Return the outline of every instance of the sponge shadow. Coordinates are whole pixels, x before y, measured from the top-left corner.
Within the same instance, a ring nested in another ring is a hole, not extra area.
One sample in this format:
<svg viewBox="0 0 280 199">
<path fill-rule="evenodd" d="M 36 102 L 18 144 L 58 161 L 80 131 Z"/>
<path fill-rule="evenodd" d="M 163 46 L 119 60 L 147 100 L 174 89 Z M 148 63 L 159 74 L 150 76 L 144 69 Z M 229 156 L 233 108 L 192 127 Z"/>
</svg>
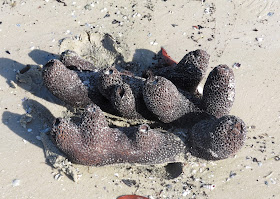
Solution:
<svg viewBox="0 0 280 199">
<path fill-rule="evenodd" d="M 11 59 L 5 58 L 0 58 L 0 75 L 4 77 L 6 79 L 6 83 L 11 87 L 15 87 L 16 86 L 21 88 L 33 94 L 38 97 L 46 100 L 53 103 L 57 104 L 62 105 L 63 103 L 48 91 L 48 90 L 43 84 L 42 76 L 40 75 L 35 76 L 35 73 L 32 74 L 34 71 L 40 74 L 40 70 L 38 66 L 36 65 L 27 65 L 23 64 Z M 60 56 L 40 50 L 33 50 L 33 51 L 29 53 L 29 55 L 38 65 L 45 64 L 51 59 L 56 58 Z M 26 75 L 27 80 L 32 80 L 32 85 L 29 84 L 23 81 L 21 81 L 17 79 L 17 74 L 19 74 L 20 73 L 25 73 L 22 75 Z"/>
<path fill-rule="evenodd" d="M 48 109 L 38 102 L 34 100 L 28 99 L 23 102 L 23 106 L 25 110 L 31 110 L 29 114 L 32 118 L 31 122 L 27 124 L 27 128 L 22 127 L 20 123 L 20 119 L 23 115 L 18 114 L 7 111 L 3 112 L 2 119 L 3 124 L 7 125 L 8 128 L 23 139 L 37 146 L 38 147 L 43 148 L 41 141 L 37 139 L 38 137 L 36 136 L 40 136 L 40 132 L 51 126 L 55 118 L 52 114 Z M 30 131 L 27 130 L 30 129 Z"/>
</svg>

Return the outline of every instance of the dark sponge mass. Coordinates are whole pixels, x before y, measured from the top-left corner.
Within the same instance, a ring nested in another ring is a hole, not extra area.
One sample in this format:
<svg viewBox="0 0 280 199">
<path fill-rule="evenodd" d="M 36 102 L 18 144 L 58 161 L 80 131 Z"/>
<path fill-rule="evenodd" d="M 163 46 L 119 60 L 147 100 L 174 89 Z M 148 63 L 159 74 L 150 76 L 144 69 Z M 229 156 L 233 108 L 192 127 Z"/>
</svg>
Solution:
<svg viewBox="0 0 280 199">
<path fill-rule="evenodd" d="M 144 79 L 139 77 L 135 77 L 126 71 L 119 72 L 114 66 L 112 66 L 100 71 L 98 82 L 98 86 L 99 90 L 111 103 L 113 107 L 118 113 L 121 116 L 130 119 L 143 119 L 142 114 L 146 116 L 148 111 L 144 104 L 142 93 L 142 88 L 144 83 Z"/>
<path fill-rule="evenodd" d="M 125 83 L 121 85 L 117 85 L 112 91 L 111 98 L 111 102 L 113 106 L 118 112 L 121 116 L 130 119 L 137 119 L 135 118 L 141 119 L 139 118 L 145 119 L 137 112 L 136 107 L 136 100 L 130 87 L 128 84 Z"/>
<path fill-rule="evenodd" d="M 186 114 L 192 112 L 199 110 L 190 100 L 181 93 L 178 90 L 174 84 L 166 78 L 158 76 L 151 76 L 146 80 L 143 90 L 143 95 L 145 103 L 149 110 L 153 112 L 158 118 L 160 120 L 165 123 L 169 123 L 176 120 Z"/>
<path fill-rule="evenodd" d="M 180 157 L 187 157 L 185 144 L 177 137 L 170 133 L 164 132 L 159 129 L 151 129 L 147 124 L 139 125 L 136 135 L 136 151 L 140 154 L 135 158 L 133 157 L 135 163 L 154 164 L 168 163 L 172 162 L 181 161 Z"/>
<path fill-rule="evenodd" d="M 96 84 L 93 83 L 96 82 L 96 72 L 88 72 L 84 73 L 68 69 L 61 61 L 57 60 L 50 60 L 44 67 L 42 72 L 44 83 L 49 90 L 57 97 L 66 103 L 71 105 L 75 107 L 84 107 L 92 102 L 92 98 L 94 102 L 100 102 L 100 94 L 97 88 Z"/>
<path fill-rule="evenodd" d="M 97 68 L 90 62 L 82 58 L 76 52 L 68 50 L 62 53 L 60 60 L 51 60 L 44 66 L 42 74 L 44 83 L 50 92 L 70 106 L 84 108 L 84 111 L 80 118 L 66 119 L 59 118 L 55 120 L 51 131 L 52 138 L 60 150 L 64 152 L 72 161 L 85 165 L 92 165 L 97 166 L 122 163 L 141 164 L 157 164 L 181 161 L 189 154 L 186 148 L 195 156 L 210 160 L 218 160 L 232 156 L 243 146 L 246 136 L 246 127 L 243 121 L 237 117 L 228 115 L 234 102 L 235 94 L 235 79 L 232 69 L 225 65 L 219 65 L 211 71 L 204 86 L 203 95 L 196 88 L 206 73 L 210 57 L 205 51 L 200 49 L 187 53 L 178 64 L 170 58 L 163 48 L 163 56 L 167 65 L 154 67 L 147 71 L 146 78 L 136 76 L 133 72 L 125 70 L 118 64 L 104 68 Z M 107 120 L 114 125 L 131 124 L 142 124 L 137 126 L 113 128 L 109 126 Z M 107 114 L 105 119 L 105 111 L 125 118 L 117 117 Z M 174 132 L 180 128 L 181 135 L 168 132 Z M 147 122 L 158 129 L 151 129 Z M 162 128 L 168 130 L 167 132 L 157 128 Z"/>
<path fill-rule="evenodd" d="M 203 91 L 202 106 L 203 108 L 206 112 L 215 116 L 218 118 L 223 116 L 229 114 L 235 98 L 235 80 L 233 71 L 228 66 L 224 65 L 220 65 L 216 67 L 210 72 L 210 73 L 205 84 Z"/>
<path fill-rule="evenodd" d="M 153 71 L 155 75 L 162 76 L 168 79 L 174 83 L 177 87 L 187 91 L 193 93 L 195 92 L 198 85 L 204 76 L 208 67 L 210 56 L 206 51 L 198 49 L 199 50 L 192 51 L 185 55 L 179 63 L 175 66 L 164 67 Z"/>
<path fill-rule="evenodd" d="M 102 94 L 104 96 L 109 100 L 111 96 L 111 92 L 115 89 L 115 86 L 122 85 L 123 83 L 122 76 L 121 78 L 121 73 L 113 66 L 109 67 L 108 67 L 100 71 L 100 72 L 98 80 L 98 88 L 99 90 Z"/>
<path fill-rule="evenodd" d="M 70 50 L 63 51 L 60 57 L 61 62 L 66 66 L 70 68 L 75 68 L 82 71 L 82 70 L 95 71 L 95 73 L 98 69 L 94 66 L 94 64 L 82 58 L 75 52 Z"/>
<path fill-rule="evenodd" d="M 61 150 L 74 162 L 85 165 L 97 166 L 120 163 L 154 164 L 173 162 L 181 155 L 186 153 L 185 149 L 185 145 L 172 134 L 160 132 L 160 130 L 152 129 L 146 124 L 141 125 L 137 128 L 133 127 L 125 128 L 110 128 L 106 122 L 104 114 L 98 106 L 92 104 L 88 106 L 82 116 L 80 123 L 75 124 L 69 120 L 63 119 L 56 119 L 51 132 L 52 137 L 57 146 Z"/>
<path fill-rule="evenodd" d="M 245 124 L 242 120 L 237 117 L 228 115 L 222 117 L 218 119 L 211 117 L 207 120 L 200 121 L 200 122 L 194 125 L 191 131 L 191 144 L 192 148 L 191 150 L 193 154 L 199 157 L 204 158 L 210 160 L 215 160 L 224 159 L 234 155 L 243 145 L 246 138 L 246 134 L 247 132 Z"/>
</svg>

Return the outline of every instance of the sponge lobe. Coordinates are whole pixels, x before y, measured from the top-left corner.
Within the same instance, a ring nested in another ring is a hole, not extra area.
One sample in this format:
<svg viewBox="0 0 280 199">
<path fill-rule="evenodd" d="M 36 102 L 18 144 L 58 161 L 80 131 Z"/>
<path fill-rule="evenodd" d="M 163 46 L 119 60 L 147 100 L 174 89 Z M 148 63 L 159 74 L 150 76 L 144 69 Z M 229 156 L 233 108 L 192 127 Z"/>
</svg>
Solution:
<svg viewBox="0 0 280 199">
<path fill-rule="evenodd" d="M 66 66 L 70 68 L 76 68 L 76 69 L 81 71 L 84 70 L 93 71 L 97 71 L 98 69 L 98 68 L 94 66 L 94 64 L 82 58 L 75 52 L 70 50 L 63 51 L 60 57 L 61 62 Z"/>
<path fill-rule="evenodd" d="M 151 164 L 156 164 L 172 162 L 176 161 L 178 157 L 183 155 L 187 152 L 184 143 L 173 135 L 169 133 L 165 133 L 158 129 L 152 129 L 146 124 L 141 125 L 137 128 L 133 127 L 123 128 L 110 128 L 101 109 L 97 106 L 92 104 L 88 106 L 82 116 L 81 120 L 78 124 L 74 124 L 72 121 L 65 119 L 57 119 L 54 123 L 51 133 L 54 141 L 60 150 L 61 150 L 73 161 L 80 164 L 98 166 L 111 164 L 124 163 Z"/>
<path fill-rule="evenodd" d="M 220 65 L 216 67 L 210 72 L 210 73 L 205 84 L 203 91 L 202 106 L 204 110 L 208 113 L 213 115 L 219 118 L 225 115 L 229 114 L 235 98 L 235 80 L 233 71 L 228 66 L 224 65 Z"/>
<path fill-rule="evenodd" d="M 210 56 L 206 51 L 199 49 L 198 50 L 192 51 L 185 55 L 182 59 L 178 64 L 174 66 L 164 67 L 153 71 L 155 75 L 162 76 L 170 80 L 171 81 L 179 88 L 187 91 L 193 93 L 195 92 L 198 85 L 204 76 L 208 67 Z"/>
<path fill-rule="evenodd" d="M 217 119 L 211 116 L 206 120 L 201 121 L 194 125 L 191 131 L 191 142 L 192 150 L 193 154 L 199 157 L 204 158 L 210 160 L 215 160 L 224 159 L 235 154 L 243 145 L 246 138 L 246 134 L 247 132 L 245 124 L 240 118 L 233 116 L 228 115 Z"/>
<path fill-rule="evenodd" d="M 100 101 L 99 92 L 95 83 L 96 81 L 96 72 L 85 72 L 81 73 L 81 72 L 68 69 L 61 61 L 57 60 L 51 60 L 43 67 L 43 77 L 44 83 L 49 90 L 57 97 L 66 103 L 71 105 L 75 107 L 84 107 L 92 102 L 92 99 L 95 103 Z"/>
<path fill-rule="evenodd" d="M 154 76 L 150 75 L 145 83 L 143 90 L 143 95 L 145 103 L 149 110 L 153 112 L 158 118 L 160 120 L 165 123 L 169 123 L 178 119 L 188 113 L 197 111 L 198 109 L 187 97 L 180 93 L 174 84 L 166 78 L 158 76 Z"/>
</svg>

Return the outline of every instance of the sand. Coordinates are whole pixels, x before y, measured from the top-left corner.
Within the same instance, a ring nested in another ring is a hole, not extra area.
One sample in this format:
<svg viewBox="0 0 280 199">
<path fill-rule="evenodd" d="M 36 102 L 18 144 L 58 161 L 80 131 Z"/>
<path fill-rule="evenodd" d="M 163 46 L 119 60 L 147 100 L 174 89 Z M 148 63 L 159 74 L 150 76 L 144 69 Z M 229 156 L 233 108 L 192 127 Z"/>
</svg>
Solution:
<svg viewBox="0 0 280 199">
<path fill-rule="evenodd" d="M 279 127 L 280 123 L 280 94 L 279 90 L 280 74 L 280 57 L 280 26 L 279 1 L 267 0 L 236 0 L 199 1 L 183 0 L 172 1 L 168 0 L 124 1 L 93 1 L 85 0 L 77 1 L 67 0 L 63 3 L 53 0 L 19 0 L 15 1 L 3 0 L 0 6 L 0 113 L 1 117 L 0 130 L 0 174 L 1 198 L 114 198 L 126 194 L 136 194 L 153 198 L 280 198 L 280 145 Z M 152 58 L 162 45 L 177 62 L 188 52 L 200 48 L 205 50 L 211 55 L 210 64 L 211 69 L 219 64 L 226 64 L 231 67 L 236 63 L 241 63 L 240 67 L 233 67 L 236 79 L 236 99 L 231 113 L 243 119 L 248 127 L 248 137 L 244 146 L 235 157 L 219 161 L 208 161 L 192 158 L 184 163 L 168 166 L 143 166 L 123 165 L 99 167 L 86 167 L 78 165 L 71 165 L 79 169 L 79 182 L 74 182 L 72 178 L 52 166 L 47 159 L 39 132 L 45 132 L 48 124 L 56 117 L 61 117 L 68 113 L 63 103 L 51 95 L 41 82 L 40 69 L 49 60 L 58 56 L 62 52 L 61 41 L 65 38 L 77 37 L 86 31 L 108 33 L 120 43 L 126 60 L 138 62 L 142 68 L 153 62 Z M 18 71 L 26 67 L 30 65 L 33 72 L 26 77 L 17 78 Z"/>
</svg>

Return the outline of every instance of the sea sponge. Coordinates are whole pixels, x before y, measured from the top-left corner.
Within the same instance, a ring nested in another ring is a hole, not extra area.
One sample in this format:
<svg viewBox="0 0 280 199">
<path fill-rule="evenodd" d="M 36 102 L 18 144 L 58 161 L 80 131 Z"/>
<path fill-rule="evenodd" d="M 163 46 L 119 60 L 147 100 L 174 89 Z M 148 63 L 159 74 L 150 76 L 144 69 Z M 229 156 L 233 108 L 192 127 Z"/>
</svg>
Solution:
<svg viewBox="0 0 280 199">
<path fill-rule="evenodd" d="M 51 132 L 52 137 L 58 148 L 62 151 L 74 162 L 85 165 L 96 166 L 121 163 L 153 164 L 157 164 L 177 161 L 182 155 L 186 154 L 186 149 L 184 144 L 181 140 L 176 138 L 173 134 L 163 132 L 156 129 L 152 129 L 146 124 L 141 125 L 137 128 L 133 127 L 121 128 L 110 128 L 101 109 L 93 104 L 88 106 L 83 114 L 79 123 L 75 124 L 68 119 L 56 119 Z"/>
<path fill-rule="evenodd" d="M 153 72 L 155 75 L 162 76 L 168 79 L 169 80 L 179 88 L 187 91 L 193 93 L 195 92 L 198 85 L 204 76 L 208 67 L 210 56 L 206 51 L 198 49 L 199 50 L 192 51 L 185 55 L 177 65 L 154 69 Z"/>
<path fill-rule="evenodd" d="M 45 85 L 53 94 L 66 103 L 76 107 L 86 108 L 80 120 L 75 122 L 69 119 L 55 119 L 51 134 L 56 145 L 73 161 L 80 164 L 97 166 L 121 163 L 154 164 L 182 161 L 179 157 L 183 157 L 187 155 L 186 146 L 190 146 L 190 150 L 192 154 L 205 159 L 214 160 L 224 159 L 233 155 L 243 146 L 246 136 L 246 127 L 243 121 L 237 117 L 228 115 L 233 104 L 235 95 L 235 83 L 233 71 L 227 65 L 219 65 L 210 72 L 204 87 L 203 96 L 197 94 L 197 86 L 206 73 L 210 56 L 204 50 L 197 50 L 189 53 L 177 64 L 173 61 L 171 66 L 153 69 L 147 72 L 147 79 L 135 75 L 114 65 L 103 69 L 98 69 L 91 63 L 81 58 L 74 51 L 66 51 L 60 56 L 63 63 L 58 60 L 51 60 L 43 67 L 43 77 Z M 184 139 L 185 143 L 172 134 L 159 129 L 153 129 L 145 123 L 139 126 L 116 128 L 109 127 L 102 110 L 130 119 L 148 119 L 156 121 L 162 128 L 177 127 L 185 129 L 186 134 Z M 161 121 L 168 124 L 163 124 L 157 120 Z"/>
<path fill-rule="evenodd" d="M 44 66 L 43 73 L 43 79 L 46 86 L 52 93 L 64 102 L 74 107 L 79 107 L 83 108 L 92 103 L 98 104 L 105 111 L 115 114 L 117 113 L 121 116 L 130 119 L 141 119 L 145 118 L 141 114 L 143 114 L 149 118 L 148 113 L 150 113 L 145 106 L 142 95 L 143 78 L 135 77 L 126 71 L 119 72 L 114 66 L 108 67 L 105 69 L 99 70 L 92 65 L 91 63 L 86 61 L 80 57 L 73 51 L 65 51 L 61 56 L 62 61 L 68 65 L 64 65 L 60 60 L 51 60 Z M 139 110 L 142 113 L 138 113 Z"/>
<path fill-rule="evenodd" d="M 134 95 L 133 94 L 132 90 L 128 84 L 125 83 L 121 85 L 116 85 L 111 94 L 111 96 L 110 100 L 113 106 L 118 112 L 121 116 L 130 119 L 141 119 L 139 118 L 145 119 L 137 112 L 136 107 L 136 100 Z"/>
<path fill-rule="evenodd" d="M 122 81 L 121 73 L 114 67 L 116 66 L 111 66 L 104 69 L 99 72 L 98 83 L 98 88 L 101 94 L 109 100 L 110 99 L 112 90 L 115 89 L 115 86 L 122 85 L 123 83 L 123 79 Z"/>
<path fill-rule="evenodd" d="M 72 106 L 77 107 L 84 107 L 92 102 L 99 103 L 103 101 L 102 97 L 99 92 L 96 84 L 97 76 L 96 72 L 91 71 L 83 72 L 72 70 L 66 67 L 61 61 L 57 60 L 51 60 L 44 66 L 42 74 L 44 83 L 49 90 L 57 97 L 66 103 Z"/>
<path fill-rule="evenodd" d="M 143 91 L 143 95 L 145 103 L 149 110 L 153 112 L 157 116 L 159 120 L 165 123 L 169 123 L 178 119 L 188 113 L 197 111 L 199 110 L 191 100 L 181 93 L 179 91 L 173 83 L 167 79 L 163 77 L 150 75 L 147 79 L 144 86 Z"/>
<path fill-rule="evenodd" d="M 205 111 L 206 112 L 217 117 L 218 118 L 223 116 L 229 114 L 235 98 L 235 80 L 233 71 L 228 66 L 224 65 L 220 65 L 216 67 L 210 72 L 210 73 L 204 86 L 203 92 L 202 103 L 202 107 Z"/>
<path fill-rule="evenodd" d="M 84 71 L 88 70 L 89 71 L 93 71 L 97 72 L 98 70 L 98 68 L 92 63 L 82 58 L 75 52 L 70 50 L 65 50 L 67 51 L 62 52 L 60 58 L 61 62 L 66 66 L 69 68 L 76 68 L 77 70 Z"/>
<path fill-rule="evenodd" d="M 217 119 L 210 115 L 208 119 L 203 120 L 199 122 L 193 126 L 190 134 L 191 146 L 191 152 L 195 155 L 202 158 L 209 160 L 215 160 L 224 159 L 234 155 L 243 145 L 245 141 L 247 132 L 245 123 L 238 117 L 234 116 L 227 115 Z"/>
</svg>

